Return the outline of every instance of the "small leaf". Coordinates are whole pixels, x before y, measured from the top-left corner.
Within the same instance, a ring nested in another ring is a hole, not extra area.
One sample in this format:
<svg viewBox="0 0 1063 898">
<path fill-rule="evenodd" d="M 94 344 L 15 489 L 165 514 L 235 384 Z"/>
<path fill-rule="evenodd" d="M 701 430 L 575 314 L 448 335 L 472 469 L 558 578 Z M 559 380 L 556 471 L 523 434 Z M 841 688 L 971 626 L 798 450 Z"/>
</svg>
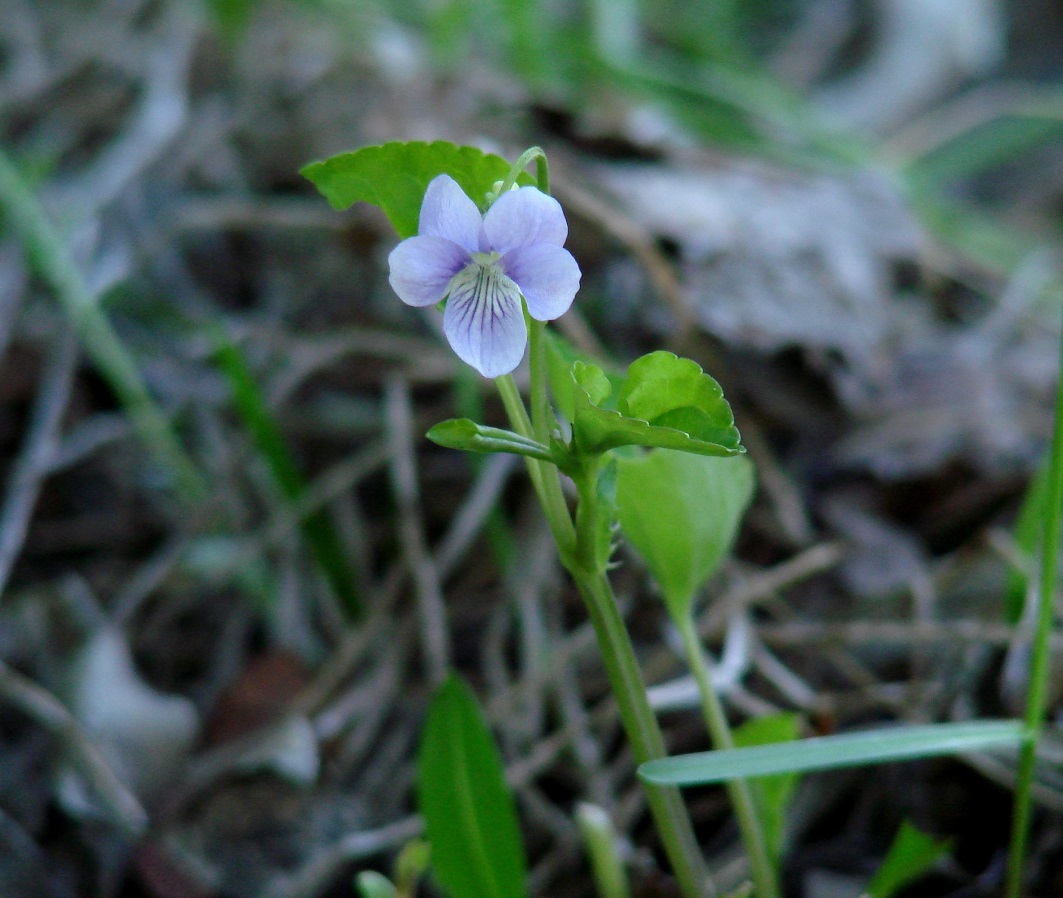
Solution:
<svg viewBox="0 0 1063 898">
<path fill-rule="evenodd" d="M 771 776 L 756 778 L 748 781 L 757 806 L 767 848 L 777 865 L 782 852 L 784 842 L 786 813 L 801 776 L 792 771 Z M 798 740 L 800 728 L 799 719 L 796 714 L 785 713 L 750 719 L 734 731 L 735 746 L 741 748 L 759 745 L 789 743 Z"/>
<path fill-rule="evenodd" d="M 573 378 L 572 369 L 576 361 L 587 363 L 593 360 L 579 351 L 573 345 L 548 328 L 545 332 L 547 378 L 557 409 L 566 421 L 571 422 L 575 419 L 575 392 L 578 388 Z M 618 393 L 625 377 L 615 372 L 611 367 L 607 367 L 605 373 L 613 389 Z"/>
<path fill-rule="evenodd" d="M 753 465 L 746 457 L 716 458 L 660 449 L 637 457 L 618 458 L 617 500 L 621 530 L 652 572 L 674 620 L 688 615 L 693 599 L 730 549 L 754 489 L 755 478 Z"/>
<path fill-rule="evenodd" d="M 418 799 L 431 849 L 431 864 L 435 877 L 451 898 L 519 898 L 526 895 L 526 862 L 511 793 L 506 784 L 501 760 L 473 694 L 460 678 L 452 676 L 445 681 L 433 699 L 421 743 L 418 764 Z"/>
<path fill-rule="evenodd" d="M 738 450 L 739 440 L 730 408 L 718 383 L 694 362 L 665 351 L 658 351 L 643 356 L 631 363 L 619 400 L 619 410 L 625 415 L 646 420 L 658 426 L 675 426 L 686 420 L 690 426 L 697 424 L 697 429 L 686 431 L 696 439 L 726 446 Z"/>
<path fill-rule="evenodd" d="M 691 360 L 680 358 L 671 353 L 660 351 L 643 356 L 632 363 L 620 391 L 615 411 L 607 406 L 613 389 L 609 380 L 598 366 L 577 361 L 571 370 L 576 386 L 573 398 L 573 425 L 576 444 L 584 452 L 601 452 L 624 445 L 665 448 L 709 456 L 732 456 L 744 452 L 731 410 L 718 383 Z"/>
<path fill-rule="evenodd" d="M 355 888 L 361 898 L 396 898 L 396 890 L 391 881 L 377 871 L 368 870 L 357 873 L 354 883 Z"/>
<path fill-rule="evenodd" d="M 412 898 L 416 893 L 418 880 L 423 876 L 430 866 L 430 846 L 424 839 L 414 839 L 405 845 L 399 853 L 394 866 L 395 889 L 402 898 Z"/>
<path fill-rule="evenodd" d="M 781 773 L 815 771 L 963 753 L 1018 745 L 1026 739 L 1021 722 L 1008 720 L 955 723 L 873 730 L 800 740 L 790 743 L 696 753 L 659 759 L 640 765 L 639 774 L 645 781 L 661 785 L 692 786 Z"/>
<path fill-rule="evenodd" d="M 908 821 L 904 821 L 893 841 L 887 855 L 864 894 L 868 898 L 890 898 L 902 888 L 929 870 L 949 849 L 950 841 L 937 839 L 920 831 Z"/>
<path fill-rule="evenodd" d="M 478 205 L 482 205 L 487 192 L 509 172 L 510 164 L 507 160 L 472 147 L 460 146 L 444 141 L 431 142 L 396 142 L 366 147 L 305 165 L 299 172 L 312 182 L 336 210 L 343 210 L 361 200 L 381 207 L 401 238 L 406 238 L 417 234 L 420 209 L 428 184 L 439 174 L 449 174 Z M 518 180 L 520 184 L 534 184 L 529 174 L 522 173 Z"/>
<path fill-rule="evenodd" d="M 469 419 L 463 418 L 443 421 L 431 428 L 426 434 L 427 438 L 439 445 L 449 448 L 480 453 L 496 453 L 501 452 L 520 455 L 550 462 L 556 462 L 555 454 L 547 447 L 536 441 L 507 430 L 478 424 Z"/>
</svg>

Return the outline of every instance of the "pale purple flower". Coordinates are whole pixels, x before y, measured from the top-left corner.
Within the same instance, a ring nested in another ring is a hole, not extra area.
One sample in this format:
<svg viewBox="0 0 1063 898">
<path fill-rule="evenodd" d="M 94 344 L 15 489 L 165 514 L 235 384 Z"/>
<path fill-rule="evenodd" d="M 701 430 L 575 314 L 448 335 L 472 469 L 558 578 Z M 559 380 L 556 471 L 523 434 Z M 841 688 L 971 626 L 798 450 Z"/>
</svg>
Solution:
<svg viewBox="0 0 1063 898">
<path fill-rule="evenodd" d="M 522 295 L 531 318 L 541 321 L 553 320 L 568 310 L 578 289 L 581 273 L 573 256 L 562 247 L 569 229 L 558 201 L 530 186 L 503 193 L 483 216 L 453 178 L 440 174 L 428 185 L 420 212 L 418 235 L 402 241 L 389 255 L 390 283 L 402 301 L 416 308 L 433 305 L 448 297 L 443 322 L 445 335 L 458 356 L 485 376 L 493 378 L 511 372 L 520 363 L 528 339 L 522 307 Z"/>
</svg>

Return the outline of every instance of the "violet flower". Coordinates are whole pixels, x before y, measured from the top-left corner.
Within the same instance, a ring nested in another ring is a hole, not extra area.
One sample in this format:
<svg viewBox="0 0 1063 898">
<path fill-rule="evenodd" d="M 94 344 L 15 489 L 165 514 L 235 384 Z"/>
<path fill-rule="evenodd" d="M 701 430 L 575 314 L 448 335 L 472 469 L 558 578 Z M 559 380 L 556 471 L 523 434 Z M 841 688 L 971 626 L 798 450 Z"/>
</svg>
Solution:
<svg viewBox="0 0 1063 898">
<path fill-rule="evenodd" d="M 429 183 L 420 211 L 418 235 L 402 241 L 389 255 L 390 284 L 403 302 L 416 307 L 430 306 L 448 297 L 443 319 L 444 333 L 457 355 L 490 379 L 511 372 L 520 363 L 528 339 L 522 304 L 522 296 L 531 317 L 542 322 L 555 319 L 568 310 L 578 289 L 581 273 L 573 256 L 562 247 L 569 229 L 558 201 L 532 187 L 521 187 L 501 195 L 483 216 L 453 178 L 441 174 Z"/>
</svg>

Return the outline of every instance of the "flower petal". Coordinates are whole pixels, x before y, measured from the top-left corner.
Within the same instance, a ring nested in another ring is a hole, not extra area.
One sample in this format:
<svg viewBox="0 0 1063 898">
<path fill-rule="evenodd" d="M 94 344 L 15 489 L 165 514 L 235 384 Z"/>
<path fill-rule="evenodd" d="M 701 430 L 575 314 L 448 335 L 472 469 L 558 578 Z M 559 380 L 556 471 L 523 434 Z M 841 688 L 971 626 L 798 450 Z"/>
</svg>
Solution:
<svg viewBox="0 0 1063 898">
<path fill-rule="evenodd" d="M 521 362 L 528 339 L 518 287 L 495 265 L 474 265 L 466 268 L 454 281 L 444 315 L 444 332 L 456 354 L 486 377 L 493 378 L 511 372 Z"/>
<path fill-rule="evenodd" d="M 563 248 L 547 244 L 518 247 L 503 256 L 499 261 L 504 272 L 517 284 L 527 303 L 529 314 L 538 321 L 548 321 L 559 317 L 568 310 L 579 287 L 581 272 L 573 256 Z"/>
<path fill-rule="evenodd" d="M 481 215 L 476 205 L 464 192 L 455 180 L 447 175 L 439 175 L 428 184 L 422 203 L 419 220 L 419 235 L 429 235 L 445 238 L 472 252 L 479 250 L 479 235 L 482 222 Z"/>
<path fill-rule="evenodd" d="M 568 233 L 567 223 L 560 205 L 556 200 L 533 187 L 523 187 L 504 194 L 490 207 L 483 220 L 486 249 L 504 254 L 517 246 L 541 244 L 563 245 Z"/>
<path fill-rule="evenodd" d="M 400 299 L 408 305 L 420 307 L 432 305 L 445 298 L 449 281 L 471 261 L 469 253 L 456 243 L 438 236 L 416 236 L 400 242 L 389 255 L 389 282 Z"/>
</svg>

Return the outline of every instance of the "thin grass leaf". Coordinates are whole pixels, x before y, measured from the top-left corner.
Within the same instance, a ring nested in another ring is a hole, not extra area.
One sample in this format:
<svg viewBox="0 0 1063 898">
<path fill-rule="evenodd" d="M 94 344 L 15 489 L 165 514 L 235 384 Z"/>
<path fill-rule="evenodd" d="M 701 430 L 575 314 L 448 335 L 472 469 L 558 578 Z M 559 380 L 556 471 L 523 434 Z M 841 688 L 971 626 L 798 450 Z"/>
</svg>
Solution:
<svg viewBox="0 0 1063 898">
<path fill-rule="evenodd" d="M 791 743 L 697 753 L 660 759 L 648 762 L 639 768 L 639 776 L 647 782 L 663 785 L 688 786 L 725 782 L 729 780 L 793 772 L 806 772 L 883 763 L 1017 746 L 1026 738 L 1024 728 L 1018 721 L 979 721 L 874 730 L 801 740 Z"/>
<path fill-rule="evenodd" d="M 231 398 L 256 448 L 265 461 L 282 495 L 293 505 L 305 494 L 306 485 L 266 401 L 247 363 L 238 347 L 220 329 L 215 335 L 215 361 L 228 386 Z M 326 512 L 320 510 L 300 520 L 300 531 L 318 566 L 335 594 L 353 619 L 361 618 L 363 608 L 358 582 L 339 536 Z"/>
<path fill-rule="evenodd" d="M 47 216 L 38 199 L 11 160 L 0 150 L 0 211 L 24 245 L 37 270 L 52 289 L 64 313 L 74 326 L 80 342 L 103 378 L 111 387 L 141 440 L 173 481 L 174 493 L 188 504 L 197 504 L 209 495 L 207 483 L 198 467 L 186 453 L 168 418 L 155 402 L 138 370 L 136 363 L 100 306 L 98 297 L 88 287 L 59 233 Z"/>
</svg>

